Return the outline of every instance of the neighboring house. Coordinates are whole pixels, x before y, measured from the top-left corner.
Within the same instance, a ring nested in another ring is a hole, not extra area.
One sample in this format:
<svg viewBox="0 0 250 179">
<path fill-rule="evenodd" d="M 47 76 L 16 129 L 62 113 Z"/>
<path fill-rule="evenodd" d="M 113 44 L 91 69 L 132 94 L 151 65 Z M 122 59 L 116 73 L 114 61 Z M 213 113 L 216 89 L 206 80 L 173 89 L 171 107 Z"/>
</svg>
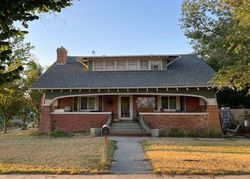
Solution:
<svg viewBox="0 0 250 179">
<path fill-rule="evenodd" d="M 55 129 L 59 129 L 67 131 L 83 131 L 92 128 L 100 128 L 107 120 L 111 113 L 115 114 L 112 120 L 116 121 L 135 120 L 141 118 L 149 128 L 158 129 L 173 129 L 192 130 L 205 127 L 221 131 L 218 109 L 215 96 L 215 89 L 209 82 L 215 72 L 204 62 L 195 55 L 191 54 L 183 55 L 150 55 L 116 56 L 67 56 L 67 51 L 62 47 L 57 49 L 57 60 L 40 78 L 33 86 L 32 89 L 42 91 L 45 95 L 39 127 L 39 132 L 49 132 Z"/>
</svg>

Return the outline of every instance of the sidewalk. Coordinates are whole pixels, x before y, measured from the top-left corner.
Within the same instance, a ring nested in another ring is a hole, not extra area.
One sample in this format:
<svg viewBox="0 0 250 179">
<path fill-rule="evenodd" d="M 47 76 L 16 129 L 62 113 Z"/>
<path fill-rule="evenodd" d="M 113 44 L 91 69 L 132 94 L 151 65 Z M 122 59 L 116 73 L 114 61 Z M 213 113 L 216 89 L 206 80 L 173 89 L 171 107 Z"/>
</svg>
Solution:
<svg viewBox="0 0 250 179">
<path fill-rule="evenodd" d="M 111 170 L 112 173 L 117 174 L 130 174 L 134 173 L 138 174 L 147 173 L 151 173 L 151 168 L 150 164 L 146 159 L 141 145 L 139 142 L 144 139 L 146 139 L 143 137 L 112 137 L 110 138 L 118 142 L 116 144 L 117 148 L 114 153 L 112 165 Z"/>
<path fill-rule="evenodd" d="M 246 175 L 238 176 L 240 175 L 222 176 L 211 177 L 209 176 L 202 176 L 198 175 L 182 176 L 177 175 L 173 176 L 169 176 L 165 175 L 166 176 L 161 176 L 149 174 L 131 174 L 129 175 L 0 175 L 0 179 L 129 179 L 127 178 L 132 179 L 249 179 L 250 177 L 250 175 Z"/>
</svg>

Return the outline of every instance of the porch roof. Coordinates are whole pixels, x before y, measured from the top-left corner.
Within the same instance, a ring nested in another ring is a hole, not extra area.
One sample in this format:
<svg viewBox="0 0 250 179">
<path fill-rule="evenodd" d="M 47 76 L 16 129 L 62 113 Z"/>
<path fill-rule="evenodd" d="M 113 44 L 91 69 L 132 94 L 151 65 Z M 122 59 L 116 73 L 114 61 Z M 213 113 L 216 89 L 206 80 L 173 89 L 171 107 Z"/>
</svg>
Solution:
<svg viewBox="0 0 250 179">
<path fill-rule="evenodd" d="M 68 57 L 68 62 L 64 65 L 59 65 L 55 63 L 42 75 L 38 81 L 33 84 L 32 89 L 82 89 L 95 88 L 99 89 L 106 88 L 130 88 L 171 87 L 203 87 L 210 86 L 209 81 L 215 73 L 213 69 L 195 55 L 192 54 L 188 55 L 181 55 L 174 63 L 169 66 L 167 70 L 133 71 L 96 71 L 84 72 L 80 63 L 75 59 L 78 57 Z"/>
</svg>

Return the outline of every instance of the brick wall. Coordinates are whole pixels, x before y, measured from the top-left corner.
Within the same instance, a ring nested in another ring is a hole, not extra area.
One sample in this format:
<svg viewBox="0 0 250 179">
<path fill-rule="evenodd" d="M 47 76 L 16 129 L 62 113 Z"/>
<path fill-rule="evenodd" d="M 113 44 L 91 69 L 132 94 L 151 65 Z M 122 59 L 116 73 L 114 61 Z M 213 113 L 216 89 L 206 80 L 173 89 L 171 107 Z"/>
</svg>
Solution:
<svg viewBox="0 0 250 179">
<path fill-rule="evenodd" d="M 51 114 L 50 116 L 51 111 L 51 107 L 49 106 L 42 106 L 41 113 L 41 117 L 39 123 L 38 130 L 40 133 L 44 133 L 51 132 L 52 128 L 51 119 Z"/>
<path fill-rule="evenodd" d="M 221 127 L 219 115 L 219 111 L 217 107 L 217 105 L 209 105 L 207 106 L 208 118 L 208 125 L 210 128 L 217 129 L 221 130 Z"/>
<path fill-rule="evenodd" d="M 144 119 L 145 123 L 151 128 L 154 129 L 169 129 L 173 128 L 180 129 L 188 131 L 199 127 L 205 125 L 208 118 L 207 119 L 207 115 L 144 115 Z"/>
<path fill-rule="evenodd" d="M 118 96 L 103 96 L 103 111 L 106 112 L 113 112 L 114 114 L 114 118 L 118 118 Z"/>
<path fill-rule="evenodd" d="M 68 132 L 85 131 L 89 131 L 90 128 L 101 128 L 107 121 L 107 114 L 63 114 L 51 114 L 51 118 L 53 127 L 53 131 L 55 129 L 59 129 Z"/>
<path fill-rule="evenodd" d="M 72 110 L 73 108 L 73 97 L 68 97 L 66 98 L 62 98 L 58 99 L 58 108 L 60 109 L 64 109 L 66 105 L 67 106 L 70 106 Z"/>
<path fill-rule="evenodd" d="M 185 103 L 186 107 L 186 112 L 201 112 L 201 108 L 199 104 L 199 98 L 195 97 L 186 97 L 186 105 Z"/>
</svg>

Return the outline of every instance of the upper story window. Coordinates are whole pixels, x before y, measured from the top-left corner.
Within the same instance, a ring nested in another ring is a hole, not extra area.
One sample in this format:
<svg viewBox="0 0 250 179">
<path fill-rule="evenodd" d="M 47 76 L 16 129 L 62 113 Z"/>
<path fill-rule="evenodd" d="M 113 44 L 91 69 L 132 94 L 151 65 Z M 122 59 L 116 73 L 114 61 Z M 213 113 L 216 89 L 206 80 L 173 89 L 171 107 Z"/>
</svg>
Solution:
<svg viewBox="0 0 250 179">
<path fill-rule="evenodd" d="M 126 62 L 125 60 L 117 60 L 117 70 L 126 70 L 127 67 Z"/>
<path fill-rule="evenodd" d="M 128 60 L 128 70 L 136 70 L 138 67 L 138 61 L 136 60 Z"/>
<path fill-rule="evenodd" d="M 140 69 L 143 70 L 147 70 L 148 68 L 148 60 L 140 60 Z"/>
<path fill-rule="evenodd" d="M 102 60 L 95 60 L 94 63 L 94 70 L 97 71 L 101 71 L 105 68 L 102 67 L 104 67 L 103 62 Z"/>
<path fill-rule="evenodd" d="M 116 69 L 115 68 L 115 64 L 114 60 L 106 60 L 105 63 L 106 61 L 105 68 L 107 71 L 112 70 Z"/>
<path fill-rule="evenodd" d="M 124 70 L 161 70 L 161 60 L 144 59 L 136 60 L 131 59 L 126 60 L 122 59 L 109 59 L 107 60 L 103 59 L 101 60 L 97 59 L 99 60 L 94 60 L 93 65 L 93 71 L 112 71 L 117 70 L 115 71 Z"/>
<path fill-rule="evenodd" d="M 154 70 L 160 70 L 161 68 L 161 61 L 159 60 L 151 60 L 151 69 Z"/>
</svg>

